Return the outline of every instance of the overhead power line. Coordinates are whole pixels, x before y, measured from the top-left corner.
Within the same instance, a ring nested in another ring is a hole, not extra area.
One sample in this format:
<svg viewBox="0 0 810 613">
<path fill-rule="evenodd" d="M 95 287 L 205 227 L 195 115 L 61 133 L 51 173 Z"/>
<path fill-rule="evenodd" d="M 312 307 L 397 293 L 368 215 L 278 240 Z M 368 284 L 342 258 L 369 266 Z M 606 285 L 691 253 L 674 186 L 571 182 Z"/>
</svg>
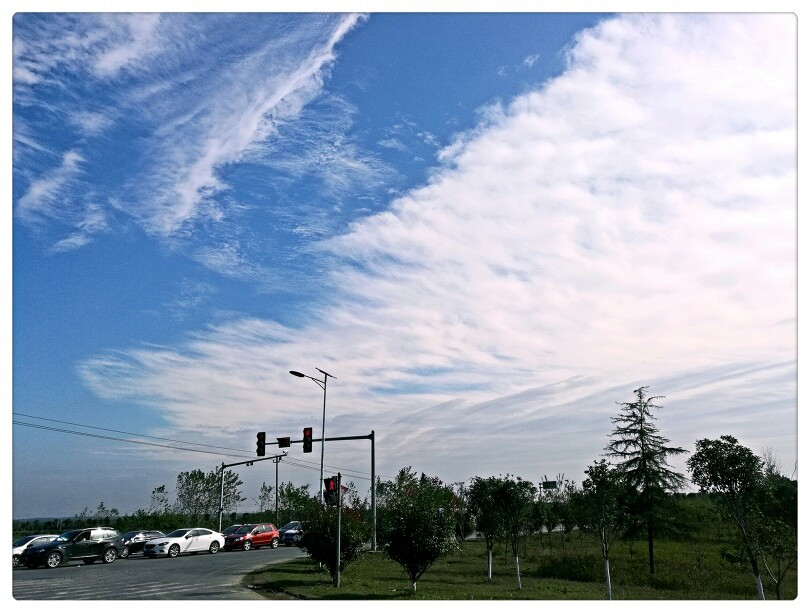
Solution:
<svg viewBox="0 0 810 613">
<path fill-rule="evenodd" d="M 146 435 L 127 431 L 123 431 L 77 423 L 41 417 L 33 415 L 17 412 L 13 412 L 13 415 L 17 415 L 29 418 L 76 426 L 104 431 L 130 435 L 157 440 L 161 440 L 178 443 L 233 451 L 237 451 L 241 453 L 251 453 L 245 450 L 193 442 L 179 440 L 161 437 Z"/>
<path fill-rule="evenodd" d="M 14 415 L 56 423 L 77 426 L 84 428 L 134 436 L 151 439 L 223 450 L 237 452 L 242 455 L 212 451 L 201 449 L 154 443 L 73 430 L 13 420 L 13 424 L 28 427 L 50 431 L 78 435 L 93 438 L 137 444 L 161 448 L 202 453 L 213 455 L 244 458 L 252 457 L 252 452 L 245 450 L 154 436 L 67 421 L 41 417 L 20 412 L 13 412 Z M 329 465 L 325 465 L 347 476 L 370 481 L 370 472 Z M 311 463 L 304 459 L 291 460 L 288 456 L 284 462 L 289 465 L 310 470 L 319 470 L 319 464 Z M 394 478 L 378 474 L 378 477 L 389 479 Z"/>
</svg>

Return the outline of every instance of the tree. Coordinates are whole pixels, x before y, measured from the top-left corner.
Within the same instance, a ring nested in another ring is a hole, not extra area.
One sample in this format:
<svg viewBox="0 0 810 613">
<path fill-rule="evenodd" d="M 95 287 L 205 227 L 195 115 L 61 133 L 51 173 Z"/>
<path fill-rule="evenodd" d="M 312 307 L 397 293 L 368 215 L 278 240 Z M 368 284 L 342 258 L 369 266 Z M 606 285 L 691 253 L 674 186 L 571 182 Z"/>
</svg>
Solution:
<svg viewBox="0 0 810 613">
<path fill-rule="evenodd" d="M 260 487 L 259 494 L 255 500 L 259 508 L 260 513 L 264 512 L 269 510 L 273 501 L 273 487 L 268 485 L 263 481 Z"/>
<path fill-rule="evenodd" d="M 175 505 L 177 512 L 193 517 L 209 517 L 218 511 L 220 502 L 221 476 L 220 469 L 213 470 L 206 474 L 200 468 L 191 471 L 179 473 L 177 479 L 177 494 Z M 224 475 L 223 508 L 227 511 L 234 511 L 239 503 L 245 501 L 238 487 L 243 484 L 234 471 L 226 470 Z"/>
<path fill-rule="evenodd" d="M 502 480 L 493 476 L 488 478 L 475 477 L 469 489 L 469 510 L 474 518 L 475 529 L 484 538 L 487 550 L 487 577 L 492 580 L 492 571 L 493 549 L 495 541 L 504 531 L 504 518 L 496 498 L 496 493 L 501 485 Z"/>
<path fill-rule="evenodd" d="M 621 532 L 624 526 L 625 511 L 620 503 L 620 498 L 623 491 L 622 477 L 618 470 L 611 466 L 603 459 L 590 466 L 585 472 L 587 477 L 583 482 L 581 491 L 575 494 L 574 501 L 580 526 L 586 531 L 594 535 L 599 543 L 604 563 L 607 599 L 612 599 L 612 591 L 610 571 L 610 550 L 616 538 Z"/>
<path fill-rule="evenodd" d="M 153 489 L 151 496 L 150 505 L 148 511 L 149 514 L 154 515 L 164 515 L 169 513 L 170 505 L 166 491 L 166 485 L 164 484 Z"/>
<path fill-rule="evenodd" d="M 606 455 L 619 459 L 617 466 L 627 487 L 636 494 L 639 512 L 646 521 L 650 574 L 654 574 L 655 567 L 653 538 L 654 534 L 654 518 L 657 505 L 665 501 L 667 492 L 673 492 L 685 485 L 685 478 L 670 467 L 667 461 L 668 456 L 686 453 L 684 448 L 667 446 L 669 440 L 660 435 L 651 410 L 662 408 L 652 402 L 664 396 L 645 397 L 647 386 L 633 390 L 637 397 L 635 402 L 619 403 L 621 407 L 620 415 L 610 420 L 617 425 L 611 435 L 611 441 L 606 448 Z"/>
<path fill-rule="evenodd" d="M 703 491 L 712 494 L 724 515 L 734 523 L 737 529 L 740 542 L 755 578 L 759 598 L 765 600 L 758 561 L 761 551 L 761 540 L 759 532 L 761 524 L 761 511 L 759 507 L 759 499 L 764 494 L 763 461 L 748 448 L 738 443 L 737 439 L 730 435 L 726 435 L 717 440 L 703 439 L 696 442 L 696 452 L 686 463 L 692 474 L 692 480 Z"/>
<path fill-rule="evenodd" d="M 299 543 L 313 562 L 326 568 L 330 574 L 333 583 L 337 584 L 337 537 L 338 511 L 337 507 L 325 506 L 313 498 L 309 498 L 308 511 L 302 516 L 306 529 Z M 365 509 L 361 507 L 345 506 L 341 511 L 340 552 L 340 563 L 339 567 L 341 572 L 360 557 L 370 536 L 370 527 L 366 519 Z"/>
<path fill-rule="evenodd" d="M 781 585 L 787 573 L 797 561 L 798 525 L 798 491 L 797 482 L 781 474 L 781 467 L 771 449 L 767 449 L 762 455 L 765 493 L 760 498 L 763 519 L 762 534 L 762 561 L 768 576 L 775 585 L 777 599 L 781 599 Z"/>
<path fill-rule="evenodd" d="M 413 592 L 419 578 L 439 559 L 457 547 L 455 532 L 455 518 L 452 508 L 454 495 L 452 489 L 434 477 L 427 477 L 423 472 L 420 478 L 407 467 L 400 470 L 394 481 L 380 488 L 385 493 L 384 506 L 385 510 L 382 531 L 383 550 L 390 559 L 402 566 L 409 578 Z"/>
<path fill-rule="evenodd" d="M 504 533 L 515 560 L 516 577 L 518 590 L 522 588 L 520 572 L 519 551 L 519 545 L 524 541 L 532 526 L 534 505 L 537 489 L 531 482 L 525 481 L 520 478 L 513 479 L 508 476 L 501 481 L 495 495 L 497 503 L 501 510 L 504 520 Z"/>
<path fill-rule="evenodd" d="M 291 521 L 300 521 L 300 518 L 304 516 L 310 507 L 310 502 L 313 498 L 309 493 L 309 484 L 297 487 L 290 482 L 284 482 L 278 486 L 278 493 L 280 513 L 283 520 L 279 520 L 282 524 Z"/>
</svg>

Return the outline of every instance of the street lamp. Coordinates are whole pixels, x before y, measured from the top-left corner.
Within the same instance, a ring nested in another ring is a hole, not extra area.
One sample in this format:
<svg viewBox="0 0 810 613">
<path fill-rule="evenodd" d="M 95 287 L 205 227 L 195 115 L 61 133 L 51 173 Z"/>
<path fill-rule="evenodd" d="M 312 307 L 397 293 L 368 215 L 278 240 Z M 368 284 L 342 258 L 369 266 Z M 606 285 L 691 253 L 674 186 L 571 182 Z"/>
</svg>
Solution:
<svg viewBox="0 0 810 613">
<path fill-rule="evenodd" d="M 313 381 L 321 387 L 324 393 L 323 400 L 322 434 L 321 449 L 320 475 L 319 482 L 319 497 L 322 504 L 323 504 L 323 472 L 324 458 L 325 436 L 325 420 L 326 398 L 326 391 L 327 381 L 328 377 L 337 378 L 332 375 L 318 368 L 315 369 L 324 375 L 323 381 L 297 371 L 288 371 L 293 375 L 297 377 L 307 378 Z"/>
</svg>

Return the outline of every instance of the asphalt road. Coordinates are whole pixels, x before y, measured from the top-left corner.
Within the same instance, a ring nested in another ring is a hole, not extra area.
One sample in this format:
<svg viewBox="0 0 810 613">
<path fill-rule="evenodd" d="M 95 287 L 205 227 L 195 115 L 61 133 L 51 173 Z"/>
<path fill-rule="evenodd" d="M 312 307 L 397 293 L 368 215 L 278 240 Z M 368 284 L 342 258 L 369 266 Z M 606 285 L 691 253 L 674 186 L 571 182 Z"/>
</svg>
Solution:
<svg viewBox="0 0 810 613">
<path fill-rule="evenodd" d="M 180 600 L 262 599 L 249 589 L 240 586 L 241 579 L 249 572 L 268 565 L 304 555 L 297 547 L 280 547 L 274 550 L 267 548 L 248 551 L 221 551 L 217 554 L 201 553 L 194 555 L 182 555 L 172 559 L 164 558 L 148 559 L 139 554 L 107 564 L 97 563 L 90 565 L 75 562 L 52 569 L 42 567 L 32 570 L 24 567 L 14 568 L 12 574 L 12 595 L 17 600 L 133 600 L 137 599 Z"/>
</svg>

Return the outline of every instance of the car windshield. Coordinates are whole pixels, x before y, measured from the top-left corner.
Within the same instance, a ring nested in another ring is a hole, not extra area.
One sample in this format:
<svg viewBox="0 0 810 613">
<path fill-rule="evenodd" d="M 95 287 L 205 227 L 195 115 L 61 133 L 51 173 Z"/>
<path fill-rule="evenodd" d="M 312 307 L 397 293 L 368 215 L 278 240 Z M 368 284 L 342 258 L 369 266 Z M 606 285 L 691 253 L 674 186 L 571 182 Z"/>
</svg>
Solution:
<svg viewBox="0 0 810 613">
<path fill-rule="evenodd" d="M 184 535 L 190 531 L 190 529 L 180 529 L 173 531 L 167 535 L 166 536 L 170 538 L 176 538 L 184 536 Z"/>
<path fill-rule="evenodd" d="M 297 522 L 290 522 L 282 527 L 281 530 L 284 531 L 293 529 L 297 529 L 299 527 L 299 523 Z"/>
<path fill-rule="evenodd" d="M 65 542 L 73 540 L 78 534 L 82 532 L 82 530 L 73 530 L 62 533 L 54 540 Z"/>
<path fill-rule="evenodd" d="M 235 533 L 236 534 L 246 534 L 250 532 L 254 527 L 255 529 L 255 525 L 245 525 L 238 529 Z"/>
<path fill-rule="evenodd" d="M 29 542 L 35 538 L 37 536 L 33 535 L 31 536 L 26 536 L 19 539 L 13 542 L 13 547 L 18 547 L 23 545 Z"/>
<path fill-rule="evenodd" d="M 132 531 L 126 533 L 121 536 L 122 539 L 130 539 L 140 534 L 141 534 L 142 531 Z"/>
</svg>

